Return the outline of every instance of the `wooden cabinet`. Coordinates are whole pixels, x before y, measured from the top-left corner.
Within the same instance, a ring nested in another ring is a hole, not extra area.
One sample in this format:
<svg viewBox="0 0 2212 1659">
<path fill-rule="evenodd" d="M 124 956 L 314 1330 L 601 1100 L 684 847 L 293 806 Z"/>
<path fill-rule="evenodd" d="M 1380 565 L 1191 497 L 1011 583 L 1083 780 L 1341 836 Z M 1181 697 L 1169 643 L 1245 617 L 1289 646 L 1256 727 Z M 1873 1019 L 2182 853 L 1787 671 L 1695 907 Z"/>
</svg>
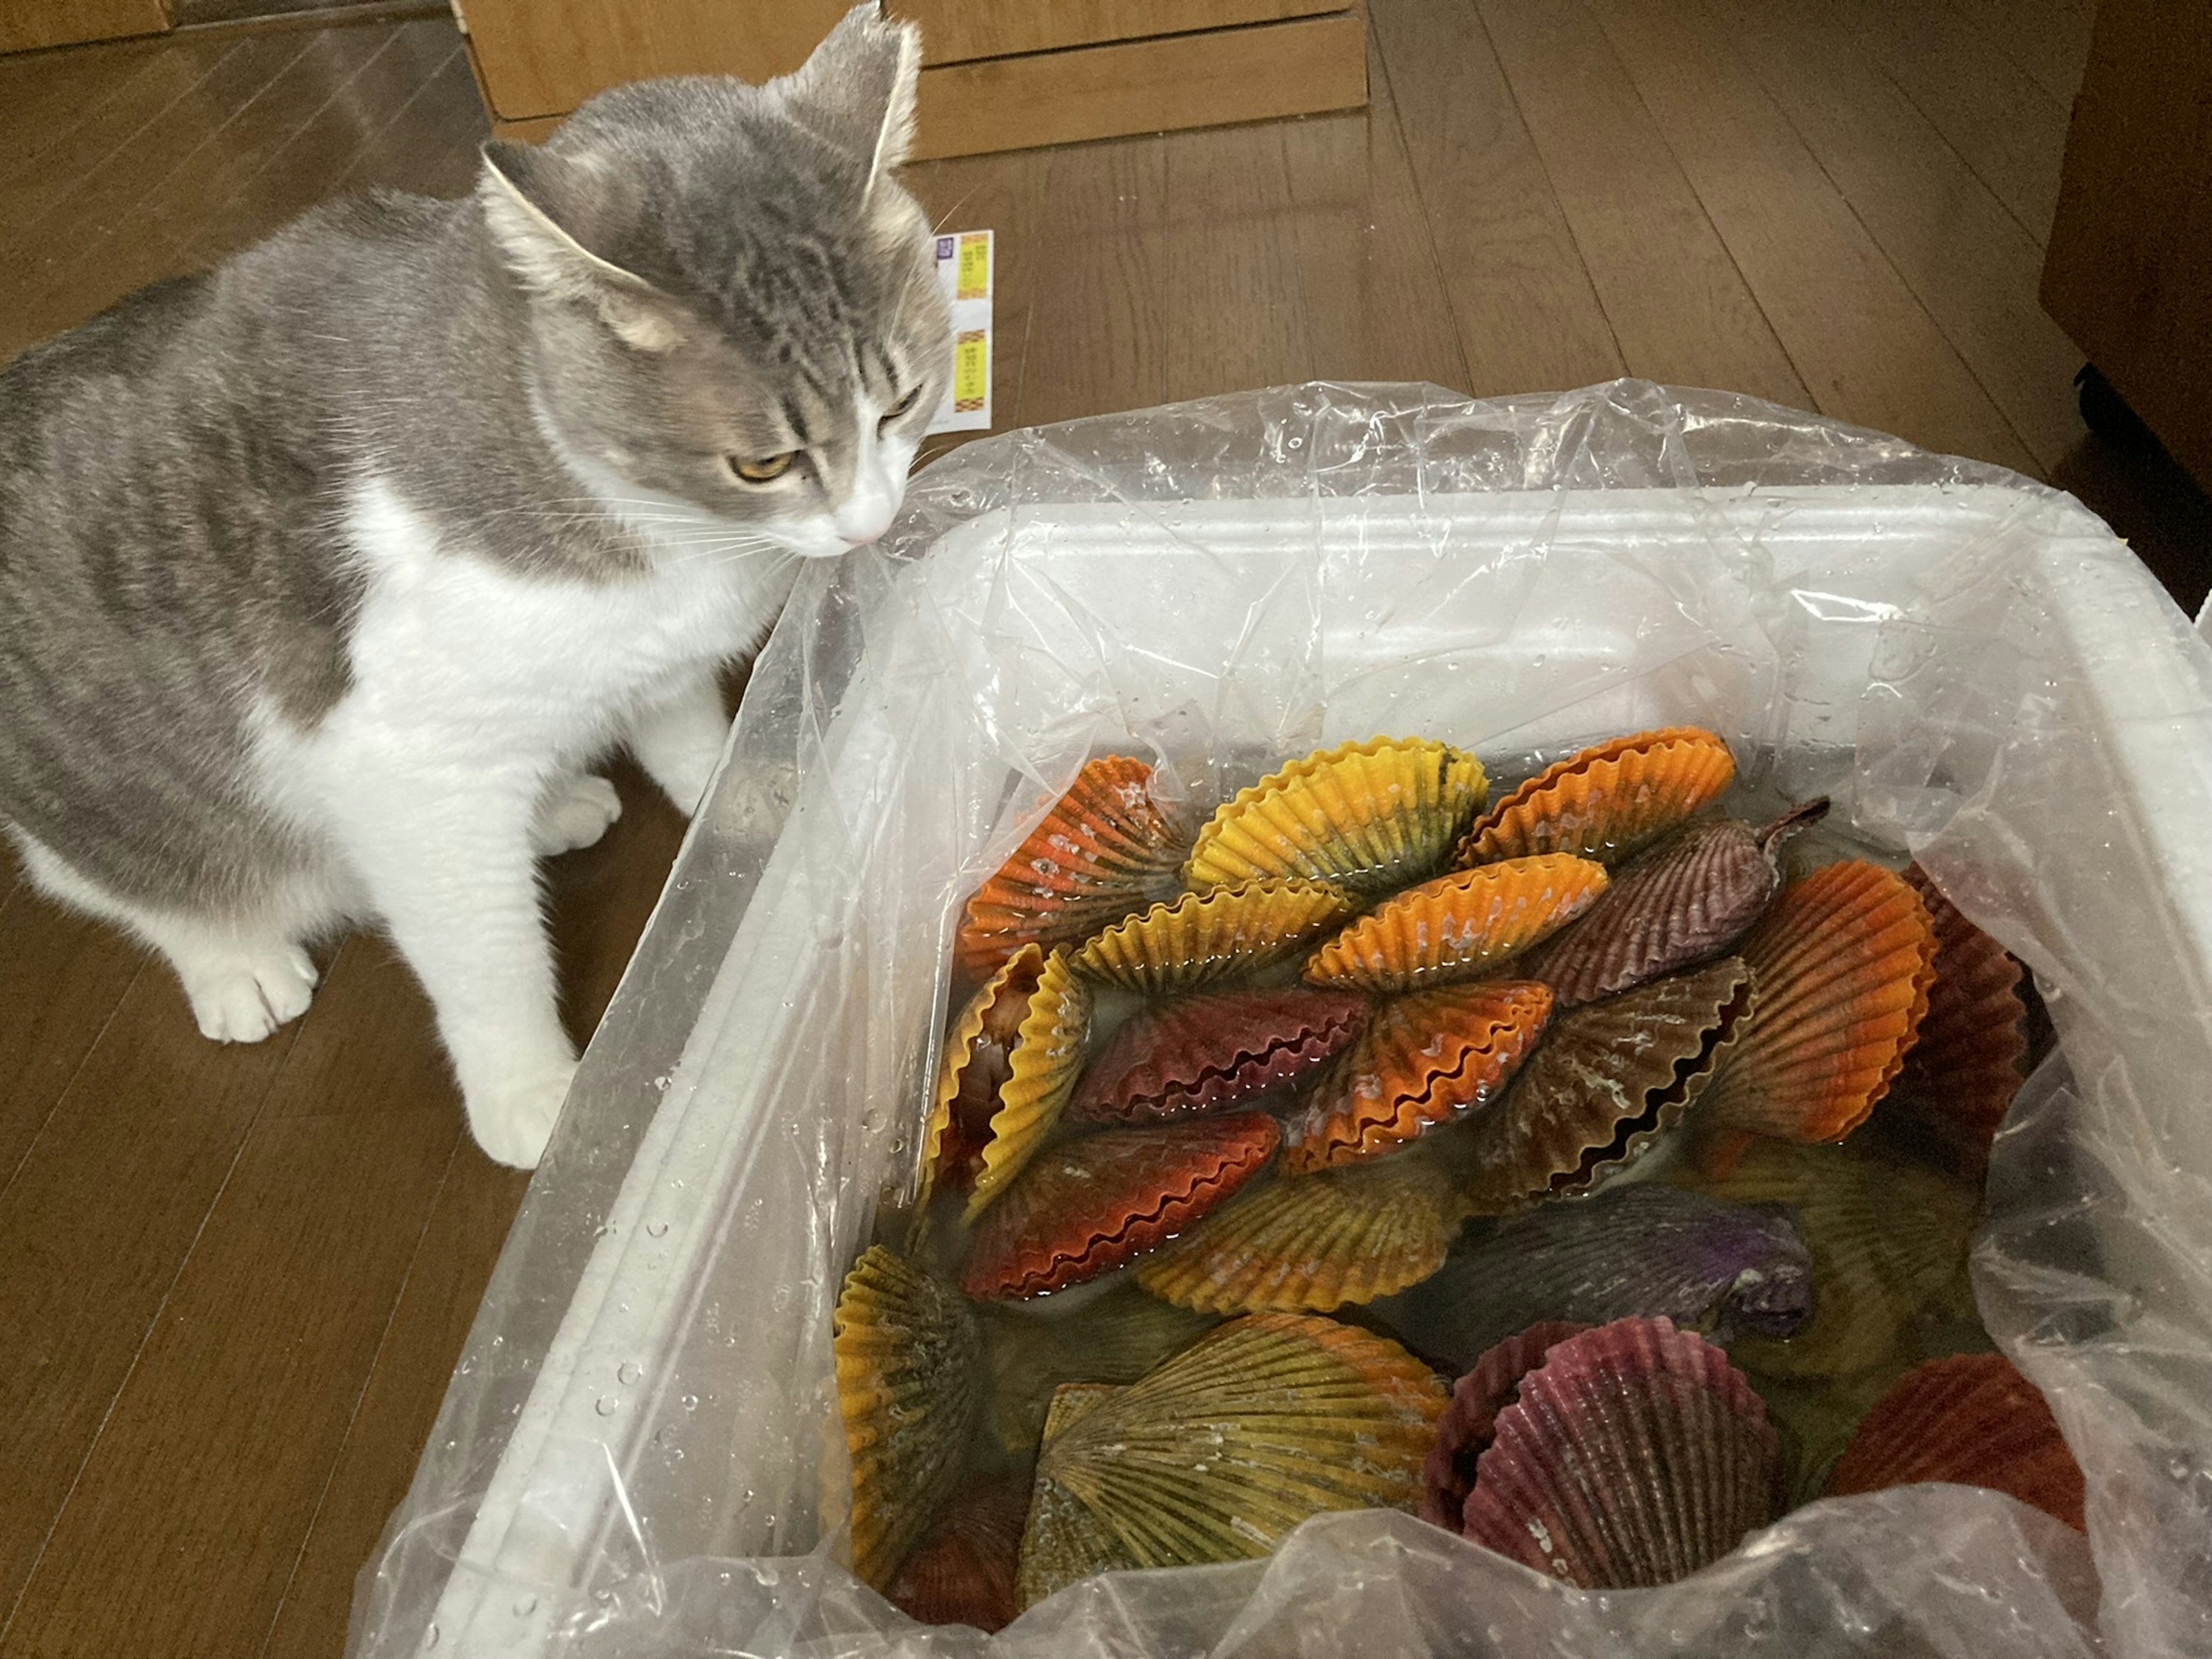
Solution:
<svg viewBox="0 0 2212 1659">
<path fill-rule="evenodd" d="M 2199 0 L 2099 0 L 2091 52 L 2066 148 L 2059 204 L 2041 283 L 2044 304 L 2113 389 L 2199 483 L 2212 489 L 2212 15 Z M 2100 425 L 2093 399 L 2084 397 L 2084 413 Z"/>
<path fill-rule="evenodd" d="M 165 32 L 172 24 L 161 0 L 0 0 L 0 53 Z"/>
<path fill-rule="evenodd" d="M 923 159 L 1353 107 L 1366 102 L 1364 0 L 893 0 L 889 9 L 921 25 L 925 40 L 915 155 Z M 459 8 L 478 82 L 498 129 L 513 136 L 538 137 L 594 92 L 629 79 L 673 73 L 728 73 L 757 82 L 794 69 L 848 9 L 848 0 L 463 0 Z"/>
</svg>

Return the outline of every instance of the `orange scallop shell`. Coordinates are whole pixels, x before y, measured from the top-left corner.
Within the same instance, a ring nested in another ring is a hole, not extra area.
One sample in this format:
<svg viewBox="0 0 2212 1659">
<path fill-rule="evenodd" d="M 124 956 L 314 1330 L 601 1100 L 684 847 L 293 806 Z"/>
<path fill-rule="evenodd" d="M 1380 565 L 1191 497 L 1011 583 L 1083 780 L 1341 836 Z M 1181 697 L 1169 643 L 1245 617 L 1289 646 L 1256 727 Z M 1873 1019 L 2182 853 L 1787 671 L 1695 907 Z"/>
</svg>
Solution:
<svg viewBox="0 0 2212 1659">
<path fill-rule="evenodd" d="M 1697 727 L 1675 727 L 1620 738 L 1568 757 L 1524 783 L 1476 823 L 1458 848 L 1454 861 L 1462 867 L 1542 853 L 1574 853 L 1613 865 L 1721 796 L 1735 780 L 1735 763 L 1725 742 L 1715 733 Z"/>
<path fill-rule="evenodd" d="M 1043 970 L 1044 957 L 1039 946 L 1030 943 L 1017 951 L 978 989 L 956 1018 L 945 1044 L 923 1141 L 921 1178 L 915 1207 L 924 1208 L 934 1190 L 964 1192 L 973 1184 L 1000 1102 L 1000 1091 L 1011 1076 L 1010 1058 Z"/>
<path fill-rule="evenodd" d="M 1964 916 L 1916 863 L 1905 872 L 1905 880 L 1921 897 L 1931 917 L 1936 944 L 1928 1012 L 1883 1109 L 1924 1130 L 1960 1172 L 1978 1181 L 1986 1173 L 1990 1145 L 2024 1078 L 2027 1056 L 2022 965 Z"/>
<path fill-rule="evenodd" d="M 1016 1574 L 1030 1497 L 1028 1482 L 1007 1476 L 971 1474 L 945 1504 L 900 1567 L 885 1596 L 908 1616 L 926 1625 L 965 1625 L 993 1633 L 1016 1617 Z"/>
<path fill-rule="evenodd" d="M 1698 1116 L 1704 1133 L 1744 1131 L 1807 1142 L 1838 1140 L 1863 1121 L 1895 1079 L 1928 1010 L 1936 944 L 1934 928 L 1922 899 L 1899 875 L 1863 860 L 1826 866 L 1789 886 L 1737 949 L 1753 973 L 1758 1012 L 1700 1104 Z"/>
<path fill-rule="evenodd" d="M 1284 878 L 1218 888 L 1162 902 L 1095 936 L 1073 954 L 1073 966 L 1085 975 L 1140 994 L 1158 994 L 1189 990 L 1231 976 L 1252 973 L 1290 958 L 1322 933 L 1341 923 L 1358 906 L 1348 891 L 1328 884 Z"/>
<path fill-rule="evenodd" d="M 1382 1156 L 1490 1101 L 1511 1078 L 1544 1028 L 1553 1002 L 1549 988 L 1532 981 L 1501 981 L 1415 993 L 1385 1004 L 1372 1016 L 1362 1038 L 1335 1061 L 1304 1107 L 1285 1121 L 1285 1167 L 1290 1173 L 1308 1175 Z"/>
<path fill-rule="evenodd" d="M 1911 1370 L 1869 1412 L 1829 1474 L 1826 1491 L 1830 1496 L 1876 1491 L 1918 1482 L 1948 1482 L 1997 1489 L 2084 1531 L 2085 1480 L 2041 1393 L 2002 1355 L 1983 1352 L 1935 1360 Z"/>
<path fill-rule="evenodd" d="M 1509 860 L 1446 875 L 1402 892 L 1353 922 L 1316 950 L 1306 963 L 1303 976 L 1311 984 L 1395 993 L 1486 972 L 1579 916 L 1603 893 L 1609 879 L 1602 865 L 1565 854 Z"/>
<path fill-rule="evenodd" d="M 969 981 L 986 978 L 1021 945 L 1070 945 L 1134 911 L 1164 888 L 1171 890 L 1187 841 L 1151 799 L 1152 767 L 1127 757 L 1092 759 L 1015 852 L 969 901 L 956 944 L 956 964 Z"/>
</svg>

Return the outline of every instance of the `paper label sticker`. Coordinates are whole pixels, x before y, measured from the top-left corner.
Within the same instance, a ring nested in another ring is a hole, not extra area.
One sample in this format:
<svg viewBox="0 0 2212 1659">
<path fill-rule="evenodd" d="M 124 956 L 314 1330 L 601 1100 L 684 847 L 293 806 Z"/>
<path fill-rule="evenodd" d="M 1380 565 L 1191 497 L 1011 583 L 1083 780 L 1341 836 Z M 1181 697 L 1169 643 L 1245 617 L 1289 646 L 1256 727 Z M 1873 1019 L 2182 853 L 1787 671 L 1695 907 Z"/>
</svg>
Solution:
<svg viewBox="0 0 2212 1659">
<path fill-rule="evenodd" d="M 938 432 L 987 430 L 992 426 L 992 308 L 994 278 L 994 236 L 990 229 L 939 235 L 934 245 L 936 274 L 951 309 L 955 338 L 953 380 L 929 430 Z"/>
</svg>

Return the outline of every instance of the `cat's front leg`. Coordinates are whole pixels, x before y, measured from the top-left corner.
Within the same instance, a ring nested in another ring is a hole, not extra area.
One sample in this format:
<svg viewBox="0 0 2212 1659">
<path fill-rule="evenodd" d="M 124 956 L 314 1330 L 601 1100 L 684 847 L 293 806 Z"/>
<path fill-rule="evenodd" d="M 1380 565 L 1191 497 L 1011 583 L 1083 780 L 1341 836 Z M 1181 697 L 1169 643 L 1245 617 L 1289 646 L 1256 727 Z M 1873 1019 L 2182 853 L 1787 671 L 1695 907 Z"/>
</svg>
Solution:
<svg viewBox="0 0 2212 1659">
<path fill-rule="evenodd" d="M 409 755 L 354 755 L 336 805 L 338 832 L 380 915 L 428 993 L 465 1097 L 471 1133 L 488 1157 L 513 1167 L 534 1168 L 544 1150 L 575 1067 L 575 1052 L 558 1018 L 554 966 L 539 903 L 532 842 L 541 791 L 534 775 L 423 764 Z"/>
<path fill-rule="evenodd" d="M 645 706 L 630 721 L 629 742 L 633 751 L 653 781 L 687 817 L 697 810 L 721 755 L 729 731 L 716 670 L 709 665 L 684 679 L 671 695 Z"/>
</svg>

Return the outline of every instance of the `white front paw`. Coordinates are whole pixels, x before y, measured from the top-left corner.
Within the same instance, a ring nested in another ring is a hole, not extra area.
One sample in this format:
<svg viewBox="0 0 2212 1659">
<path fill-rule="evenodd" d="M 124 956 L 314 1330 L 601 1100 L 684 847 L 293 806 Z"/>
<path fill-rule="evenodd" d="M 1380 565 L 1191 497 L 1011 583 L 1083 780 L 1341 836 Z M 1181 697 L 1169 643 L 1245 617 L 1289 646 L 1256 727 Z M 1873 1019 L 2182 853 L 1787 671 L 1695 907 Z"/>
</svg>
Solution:
<svg viewBox="0 0 2212 1659">
<path fill-rule="evenodd" d="M 219 1042 L 254 1043 L 306 1012 L 319 978 L 305 951 L 289 943 L 275 942 L 214 952 L 178 965 L 197 1024 L 204 1036 Z"/>
<path fill-rule="evenodd" d="M 621 799 L 606 777 L 582 774 L 557 782 L 540 804 L 532 832 L 532 850 L 538 856 L 550 856 L 594 845 L 622 813 Z"/>
<path fill-rule="evenodd" d="M 520 1169 L 534 1169 L 541 1158 L 566 1097 L 576 1066 L 571 1062 L 550 1072 L 511 1079 L 470 1093 L 467 1103 L 469 1127 L 479 1148 L 494 1162 Z"/>
</svg>

